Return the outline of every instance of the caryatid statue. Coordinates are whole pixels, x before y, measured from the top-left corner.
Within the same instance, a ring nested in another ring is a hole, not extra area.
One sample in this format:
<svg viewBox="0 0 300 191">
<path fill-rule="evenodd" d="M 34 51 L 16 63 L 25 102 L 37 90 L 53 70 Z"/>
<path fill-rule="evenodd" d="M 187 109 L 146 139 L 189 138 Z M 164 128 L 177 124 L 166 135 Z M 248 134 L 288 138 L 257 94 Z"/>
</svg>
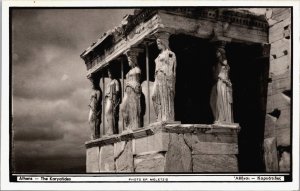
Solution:
<svg viewBox="0 0 300 191">
<path fill-rule="evenodd" d="M 101 89 L 99 85 L 100 78 L 95 76 L 92 76 L 92 77 L 88 79 L 91 81 L 92 86 L 92 90 L 90 96 L 90 100 L 89 109 L 90 107 L 89 116 L 89 124 L 91 131 L 91 139 L 95 139 L 100 138 L 100 126 L 101 122 L 102 104 L 102 93 Z"/>
<path fill-rule="evenodd" d="M 138 52 L 136 49 L 131 49 L 125 52 L 125 54 L 128 59 L 128 63 L 131 68 L 129 72 L 126 74 L 126 78 L 125 87 L 124 85 L 125 92 L 123 100 L 121 106 L 121 110 L 122 116 L 124 120 L 125 130 L 129 131 L 141 127 L 141 95 L 142 91 L 140 81 L 141 75 L 141 71 L 139 67 L 137 62 Z"/>
<path fill-rule="evenodd" d="M 174 53 L 170 50 L 169 45 L 169 39 L 170 33 L 158 33 L 157 40 L 157 45 L 160 52 L 159 56 L 155 60 L 155 80 L 151 97 L 154 105 L 154 109 L 157 117 L 157 121 L 174 121 L 174 101 L 175 93 L 176 71 L 176 57 Z"/>
<path fill-rule="evenodd" d="M 210 104 L 212 109 L 215 121 L 215 123 L 232 123 L 234 122 L 233 117 L 233 113 L 232 106 L 233 102 L 232 95 L 232 86 L 231 82 L 229 78 L 229 74 L 230 68 L 227 62 L 225 48 L 224 49 L 224 44 L 221 45 L 217 47 L 216 48 L 216 57 L 217 59 L 216 63 L 213 68 L 215 84 L 212 89 Z"/>
<path fill-rule="evenodd" d="M 105 123 L 105 134 L 107 135 L 118 134 L 118 129 L 119 111 L 119 107 L 121 99 L 121 96 L 120 83 L 115 77 L 110 69 L 108 69 L 108 75 L 110 79 L 110 81 L 106 87 L 105 92 Z"/>
</svg>

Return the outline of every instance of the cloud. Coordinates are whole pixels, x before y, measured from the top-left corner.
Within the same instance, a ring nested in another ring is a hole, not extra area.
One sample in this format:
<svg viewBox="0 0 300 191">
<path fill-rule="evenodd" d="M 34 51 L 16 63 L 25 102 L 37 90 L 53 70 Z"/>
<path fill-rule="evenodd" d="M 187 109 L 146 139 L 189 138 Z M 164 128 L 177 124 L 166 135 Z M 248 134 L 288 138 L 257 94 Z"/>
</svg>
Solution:
<svg viewBox="0 0 300 191">
<path fill-rule="evenodd" d="M 13 152 L 17 166 L 16 172 L 20 172 L 20 168 L 32 172 L 51 172 L 55 169 L 68 171 L 74 168 L 66 161 L 79 158 L 80 165 L 84 166 L 85 150 L 84 143 L 89 140 L 90 134 L 88 123 L 88 111 L 90 84 L 86 77 L 86 68 L 83 61 L 79 55 L 93 42 L 108 30 L 119 24 L 123 16 L 133 10 L 127 9 L 14 9 L 12 15 L 12 90 L 13 101 L 12 106 L 14 138 L 13 142 L 14 148 Z M 49 168 L 43 164 L 42 160 L 48 160 Z M 61 161 L 63 158 L 65 162 L 56 164 L 52 161 Z M 63 167 L 63 165 L 70 165 L 69 167 Z"/>
<path fill-rule="evenodd" d="M 65 74 L 61 77 L 61 81 L 64 81 L 69 79 L 69 76 L 66 74 Z"/>
<path fill-rule="evenodd" d="M 82 138 L 79 138 L 77 142 L 75 143 L 67 139 L 62 139 L 55 141 L 46 140 L 42 141 L 34 141 L 29 142 L 25 141 L 16 141 L 14 144 L 14 148 L 15 156 L 23 158 L 33 158 L 31 159 L 38 158 L 60 158 L 85 157 L 85 151 L 84 142 L 87 140 L 82 140 Z M 84 141 L 80 143 L 79 140 Z"/>
<path fill-rule="evenodd" d="M 40 140 L 40 139 L 28 141 L 26 140 L 19 140 L 14 142 L 14 151 L 16 158 L 49 158 L 47 159 L 54 158 L 68 158 L 85 157 L 85 148 L 84 143 L 88 140 L 89 136 L 88 133 L 89 129 L 85 122 L 79 123 L 61 122 L 57 125 L 61 128 L 65 130 L 63 138 L 55 140 L 45 140 L 47 139 Z"/>
<path fill-rule="evenodd" d="M 25 141 L 42 140 L 40 141 L 49 140 L 53 140 L 62 139 L 64 135 L 62 129 L 59 128 L 57 124 L 47 123 L 45 122 L 35 121 L 31 118 L 23 120 L 22 118 L 18 120 L 21 122 L 26 123 L 26 125 L 20 125 L 18 124 L 14 125 L 19 127 L 14 129 L 14 140 L 17 141 Z M 32 124 L 32 126 L 28 125 Z"/>
<path fill-rule="evenodd" d="M 86 69 L 83 60 L 79 57 L 80 53 L 103 33 L 119 23 L 124 15 L 131 10 L 103 9 L 84 9 L 80 10 L 76 9 L 19 9 L 13 11 L 12 18 L 13 28 L 12 32 L 13 72 L 13 94 L 18 97 L 48 99 L 66 98 L 79 87 L 89 86 L 89 82 L 86 78 Z M 62 81 L 60 80 L 63 75 L 69 76 L 68 80 Z"/>
<path fill-rule="evenodd" d="M 133 11 L 129 9 L 120 9 L 122 10 L 114 9 L 17 9 L 12 11 L 12 49 L 13 53 L 17 53 L 23 60 L 18 64 L 31 63 L 29 61 L 36 56 L 35 52 L 39 52 L 43 46 L 51 45 L 75 51 L 74 52 L 73 57 L 79 58 L 81 52 L 100 37 L 105 32 L 121 22 L 122 17 L 126 14 Z"/>
<path fill-rule="evenodd" d="M 76 102 L 76 99 L 80 99 L 82 98 L 73 97 L 74 100 L 66 100 L 48 101 L 36 99 L 32 99 L 16 98 L 13 101 L 13 105 L 18 105 L 18 110 L 14 109 L 13 114 L 13 122 L 14 128 L 13 128 L 15 135 L 15 140 L 29 141 L 38 140 L 55 140 L 60 139 L 64 137 L 64 133 L 70 133 L 66 130 L 66 126 L 61 125 L 68 122 L 73 124 L 86 122 L 87 124 L 88 107 L 81 109 L 76 104 L 72 104 L 72 101 Z"/>
<path fill-rule="evenodd" d="M 85 86 L 89 87 L 89 83 L 85 76 L 85 67 L 79 57 L 74 57 L 72 51 L 64 48 L 53 46 L 46 45 L 39 51 L 34 53 L 37 55 L 31 59 L 30 64 L 25 64 L 26 67 L 19 65 L 14 66 L 12 70 L 13 72 L 13 96 L 28 98 L 52 99 L 56 99 L 67 98 L 74 91 L 79 87 Z M 61 76 L 68 76 L 68 80 L 61 81 Z M 22 61 L 20 58 L 18 62 Z"/>
</svg>

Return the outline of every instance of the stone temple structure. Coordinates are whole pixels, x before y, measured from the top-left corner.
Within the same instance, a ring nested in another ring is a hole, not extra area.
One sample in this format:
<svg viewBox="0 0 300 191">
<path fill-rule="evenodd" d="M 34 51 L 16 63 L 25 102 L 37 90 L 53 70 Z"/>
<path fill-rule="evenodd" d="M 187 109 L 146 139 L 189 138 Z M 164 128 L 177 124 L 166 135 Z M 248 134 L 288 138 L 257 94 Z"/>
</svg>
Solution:
<svg viewBox="0 0 300 191">
<path fill-rule="evenodd" d="M 291 88 L 291 8 L 266 8 L 263 14 L 256 14 L 246 9 L 206 7 L 177 8 L 150 8 L 136 9 L 132 15 L 125 16 L 120 25 L 105 33 L 79 56 L 84 60 L 87 70 L 87 77 L 91 82 L 90 112 L 88 120 L 91 131 L 91 140 L 86 141 L 86 171 L 95 173 L 108 172 L 290 172 L 291 140 L 290 108 Z"/>
</svg>

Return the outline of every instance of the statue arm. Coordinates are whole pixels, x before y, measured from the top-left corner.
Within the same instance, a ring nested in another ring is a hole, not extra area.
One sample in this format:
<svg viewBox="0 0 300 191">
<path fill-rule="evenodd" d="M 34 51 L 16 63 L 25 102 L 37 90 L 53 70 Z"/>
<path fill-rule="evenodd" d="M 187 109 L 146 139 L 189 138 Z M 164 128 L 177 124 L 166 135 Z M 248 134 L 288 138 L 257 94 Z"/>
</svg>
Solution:
<svg viewBox="0 0 300 191">
<path fill-rule="evenodd" d="M 116 93 L 119 93 L 120 89 L 120 85 L 117 80 L 115 81 L 116 87 L 115 85 L 116 91 Z"/>
<path fill-rule="evenodd" d="M 114 87 L 115 89 L 113 97 L 114 102 L 115 106 L 115 108 L 118 106 L 121 100 L 120 93 L 120 85 L 117 79 L 116 81 L 115 79 L 114 83 Z"/>
<path fill-rule="evenodd" d="M 232 85 L 229 79 L 225 80 L 225 82 L 227 85 L 227 86 L 231 87 Z"/>
<path fill-rule="evenodd" d="M 176 60 L 176 56 L 173 52 L 173 74 L 175 79 L 176 77 L 176 70 L 177 64 Z"/>
<path fill-rule="evenodd" d="M 136 74 L 136 81 L 137 79 L 135 86 L 134 87 L 134 91 L 137 93 L 141 93 L 141 83 L 140 85 L 141 74 L 142 73 L 138 72 Z"/>
<path fill-rule="evenodd" d="M 227 85 L 231 87 L 232 85 L 229 79 L 225 77 L 225 76 L 221 74 L 222 75 L 220 75 L 217 77 Z"/>
<path fill-rule="evenodd" d="M 140 68 L 137 67 L 136 70 L 136 74 L 137 82 L 139 82 L 140 84 L 141 76 L 141 72 Z"/>
<path fill-rule="evenodd" d="M 224 63 L 226 64 L 225 67 L 226 73 L 225 78 L 225 82 L 227 85 L 231 87 L 232 85 L 230 80 L 229 77 L 230 66 L 227 64 L 227 60 L 225 58 Z"/>
<path fill-rule="evenodd" d="M 96 93 L 96 99 L 97 101 L 101 100 L 102 95 L 99 89 Z"/>
<path fill-rule="evenodd" d="M 176 57 L 175 53 L 169 50 L 168 51 L 169 59 L 167 59 L 168 63 L 171 68 L 170 71 L 175 78 L 176 76 L 176 68 L 177 64 L 176 61 Z"/>
</svg>

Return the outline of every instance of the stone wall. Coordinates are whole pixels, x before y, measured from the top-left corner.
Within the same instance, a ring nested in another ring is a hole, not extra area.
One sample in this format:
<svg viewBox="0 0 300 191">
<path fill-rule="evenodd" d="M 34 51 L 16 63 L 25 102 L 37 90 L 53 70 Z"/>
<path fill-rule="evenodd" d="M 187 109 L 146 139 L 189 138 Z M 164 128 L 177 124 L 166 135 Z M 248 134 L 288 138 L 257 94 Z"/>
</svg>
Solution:
<svg viewBox="0 0 300 191">
<path fill-rule="evenodd" d="M 264 156 L 265 160 L 266 172 L 290 172 L 291 131 L 290 101 L 291 97 L 291 42 L 291 9 L 285 8 L 272 8 L 267 13 L 268 21 L 270 25 L 269 32 L 269 42 L 271 46 L 270 53 L 270 61 L 269 78 L 267 102 L 267 112 L 265 122 Z"/>
<path fill-rule="evenodd" d="M 238 151 L 238 136 L 239 128 L 238 124 L 225 125 L 221 126 L 215 125 L 191 125 L 175 123 L 170 124 L 166 123 L 153 123 L 150 127 L 133 132 L 129 132 L 102 138 L 96 140 L 90 141 L 86 143 L 87 150 L 86 167 L 86 171 L 95 173 L 100 172 L 238 172 L 238 163 L 237 159 Z"/>
</svg>

